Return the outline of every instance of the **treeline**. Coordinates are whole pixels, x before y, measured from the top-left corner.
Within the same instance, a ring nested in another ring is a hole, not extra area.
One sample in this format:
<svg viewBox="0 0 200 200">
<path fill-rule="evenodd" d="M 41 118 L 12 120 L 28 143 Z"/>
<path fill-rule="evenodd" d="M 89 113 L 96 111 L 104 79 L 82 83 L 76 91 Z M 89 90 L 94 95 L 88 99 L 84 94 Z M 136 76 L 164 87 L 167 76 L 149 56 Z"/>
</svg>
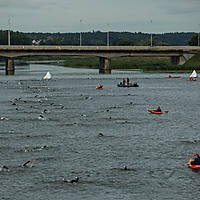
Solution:
<svg viewBox="0 0 200 200">
<path fill-rule="evenodd" d="M 109 32 L 109 44 L 112 46 L 134 46 L 150 45 L 150 39 L 151 35 L 147 33 L 135 32 L 137 33 L 125 32 Z M 27 33 L 28 36 L 34 40 L 41 40 L 40 44 L 43 45 L 79 45 L 80 43 L 80 33 Z M 187 33 L 170 33 L 156 34 L 152 34 L 153 40 L 153 45 L 160 45 L 179 46 L 183 46 L 188 45 L 190 40 L 195 33 L 191 32 Z M 107 32 L 94 31 L 92 32 L 86 32 L 82 33 L 82 45 L 96 45 L 100 46 L 103 45 L 107 45 Z"/>
<path fill-rule="evenodd" d="M 33 41 L 39 45 L 80 45 L 80 33 L 35 33 L 31 33 L 11 32 L 11 45 L 20 45 L 22 44 L 27 45 L 31 45 Z M 135 32 L 136 33 L 126 32 L 109 32 L 109 45 L 114 46 L 143 46 L 150 45 L 150 39 L 151 35 L 147 33 Z M 152 34 L 153 41 L 153 45 L 185 46 L 186 45 L 197 45 L 197 35 L 193 32 L 183 33 L 185 32 L 179 33 L 178 32 L 174 33 Z M 86 45 L 90 46 L 91 45 L 103 46 L 107 45 L 107 32 L 94 31 L 92 32 L 85 32 L 81 33 L 82 35 L 82 45 Z M 7 31 L 0 30 L 0 45 L 6 45 L 8 40 L 8 36 Z"/>
<path fill-rule="evenodd" d="M 28 35 L 17 31 L 18 32 L 15 32 L 11 31 L 10 34 L 10 41 L 12 45 L 28 45 L 32 44 L 32 40 Z M 0 45 L 7 45 L 8 43 L 8 31 L 0 30 Z"/>
</svg>

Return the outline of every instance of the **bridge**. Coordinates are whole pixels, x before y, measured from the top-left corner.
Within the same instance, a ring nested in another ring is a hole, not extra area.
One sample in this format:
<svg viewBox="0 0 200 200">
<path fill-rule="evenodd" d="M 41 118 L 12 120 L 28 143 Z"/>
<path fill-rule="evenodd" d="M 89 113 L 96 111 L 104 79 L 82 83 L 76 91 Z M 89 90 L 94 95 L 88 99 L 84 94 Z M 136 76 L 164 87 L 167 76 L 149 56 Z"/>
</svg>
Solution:
<svg viewBox="0 0 200 200">
<path fill-rule="evenodd" d="M 171 63 L 174 64 L 179 65 L 183 64 L 189 60 L 192 56 L 196 54 L 200 54 L 200 47 L 194 46 L 152 46 L 154 47 L 146 46 L 14 46 L 2 45 L 0 48 L 0 57 L 5 58 L 6 62 L 6 74 L 9 75 L 14 74 L 15 68 L 14 63 L 14 59 L 18 57 L 35 56 L 41 55 L 50 56 L 58 56 L 62 55 L 69 56 L 82 56 L 99 57 L 99 73 L 104 73 L 108 74 L 111 73 L 111 59 L 114 57 L 171 57 Z"/>
</svg>

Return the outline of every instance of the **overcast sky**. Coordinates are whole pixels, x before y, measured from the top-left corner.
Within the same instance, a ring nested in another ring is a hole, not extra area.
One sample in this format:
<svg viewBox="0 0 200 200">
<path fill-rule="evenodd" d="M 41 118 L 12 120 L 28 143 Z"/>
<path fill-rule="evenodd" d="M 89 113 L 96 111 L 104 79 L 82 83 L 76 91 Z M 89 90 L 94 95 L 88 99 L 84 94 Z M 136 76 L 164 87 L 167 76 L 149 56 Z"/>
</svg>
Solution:
<svg viewBox="0 0 200 200">
<path fill-rule="evenodd" d="M 171 32 L 200 32 L 200 0 L 0 0 L 0 19 L 1 29 L 5 30 L 8 29 L 8 19 L 10 18 L 11 29 L 16 31 L 31 32 L 70 32 L 91 31 L 96 30 L 105 31 L 109 30 L 114 31 L 148 32 L 158 33 Z"/>
</svg>

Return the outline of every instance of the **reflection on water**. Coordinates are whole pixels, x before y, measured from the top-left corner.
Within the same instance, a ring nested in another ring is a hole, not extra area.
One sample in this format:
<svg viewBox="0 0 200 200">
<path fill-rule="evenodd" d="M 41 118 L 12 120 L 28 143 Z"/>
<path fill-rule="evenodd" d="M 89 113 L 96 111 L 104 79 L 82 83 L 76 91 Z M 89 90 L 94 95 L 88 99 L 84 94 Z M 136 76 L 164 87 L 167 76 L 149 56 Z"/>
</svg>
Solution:
<svg viewBox="0 0 200 200">
<path fill-rule="evenodd" d="M 198 195 L 198 173 L 194 173 L 187 167 L 186 163 L 193 154 L 199 152 L 199 120 L 200 116 L 199 107 L 199 81 L 193 82 L 187 81 L 188 74 L 182 74 L 180 79 L 169 80 L 165 78 L 169 74 L 148 74 L 136 72 L 112 71 L 111 75 L 99 75 L 97 70 L 63 68 L 55 66 L 33 65 L 26 69 L 16 70 L 16 76 L 5 76 L 1 71 L 0 78 L 0 118 L 0 140 L 1 164 L 8 167 L 9 171 L 0 171 L 1 186 L 0 191 L 1 199 L 75 199 L 181 199 L 194 198 L 194 190 Z M 116 84 L 126 77 L 138 82 L 139 88 L 118 88 Z M 147 113 L 149 109 L 153 109 L 158 105 L 169 112 L 158 116 Z M 63 184 L 64 177 L 70 180 L 77 176 L 81 178 L 77 184 Z M 33 168 L 22 168 L 23 163 L 34 159 Z M 52 80 L 46 81 L 42 79 L 48 70 L 52 73 Z M 98 83 L 103 83 L 104 89 L 100 91 L 95 89 Z M 99 138 L 99 133 L 103 134 Z"/>
</svg>

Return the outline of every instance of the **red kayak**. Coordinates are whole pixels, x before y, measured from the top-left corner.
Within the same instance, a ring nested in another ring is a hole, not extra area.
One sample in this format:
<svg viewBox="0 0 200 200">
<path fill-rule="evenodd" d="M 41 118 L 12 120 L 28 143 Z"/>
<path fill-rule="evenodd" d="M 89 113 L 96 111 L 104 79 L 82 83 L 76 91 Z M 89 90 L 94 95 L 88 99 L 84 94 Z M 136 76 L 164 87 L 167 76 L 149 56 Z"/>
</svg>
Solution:
<svg viewBox="0 0 200 200">
<path fill-rule="evenodd" d="M 200 170 L 200 164 L 198 165 L 191 165 L 191 162 L 195 160 L 191 158 L 188 163 L 188 167 L 192 169 L 199 170 Z"/>
<path fill-rule="evenodd" d="M 103 90 L 103 87 L 96 87 L 96 89 L 101 90 Z"/>
<path fill-rule="evenodd" d="M 169 75 L 169 76 L 165 78 L 180 78 L 180 76 L 172 76 Z"/>
<path fill-rule="evenodd" d="M 161 112 L 154 110 L 149 110 L 147 111 L 153 114 L 163 114 L 163 112 Z"/>
<path fill-rule="evenodd" d="M 194 165 L 188 164 L 188 167 L 192 169 L 199 170 L 200 170 L 200 165 Z"/>
</svg>

